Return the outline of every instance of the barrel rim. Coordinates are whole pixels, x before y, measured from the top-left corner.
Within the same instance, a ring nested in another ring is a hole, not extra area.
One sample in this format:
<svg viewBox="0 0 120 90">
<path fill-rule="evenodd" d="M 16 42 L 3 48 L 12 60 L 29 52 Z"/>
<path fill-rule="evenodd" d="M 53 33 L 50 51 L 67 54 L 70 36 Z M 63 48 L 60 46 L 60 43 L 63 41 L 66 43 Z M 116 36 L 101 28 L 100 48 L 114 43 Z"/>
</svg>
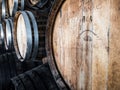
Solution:
<svg viewBox="0 0 120 90">
<path fill-rule="evenodd" d="M 53 30 L 55 22 L 57 15 L 57 14 L 62 6 L 63 4 L 66 0 L 56 0 L 53 5 L 51 11 L 49 15 L 47 27 L 46 34 L 46 45 L 47 57 L 50 68 L 56 82 L 59 88 L 63 90 L 69 90 L 70 89 L 68 85 L 66 83 L 62 77 L 62 75 L 61 75 L 59 70 L 58 69 L 57 63 L 56 63 L 54 55 L 53 47 L 52 42 L 53 42 L 53 38 L 52 35 L 53 37 L 52 33 L 53 35 Z"/>
<path fill-rule="evenodd" d="M 1 22 L 0 24 L 0 35 L 1 33 L 0 37 L 1 35 L 2 46 L 3 48 L 5 44 L 4 41 L 4 32 Z"/>
<path fill-rule="evenodd" d="M 5 19 L 6 15 L 6 0 L 2 0 L 2 19 Z"/>
<path fill-rule="evenodd" d="M 15 16 L 14 19 L 14 25 L 13 36 L 14 40 L 13 38 L 14 42 L 14 45 L 17 56 L 20 61 L 28 60 L 29 56 L 30 58 L 30 53 L 28 53 L 32 51 L 32 47 L 29 45 L 32 45 L 32 34 L 31 30 L 32 32 L 31 28 L 29 18 L 27 14 L 26 15 L 26 11 L 18 11 Z M 27 35 L 30 35 L 28 36 L 27 37 L 27 47 L 28 47 L 30 48 L 26 48 L 26 53 L 24 58 L 22 57 L 19 51 L 17 40 L 17 21 L 19 17 L 19 15 L 21 15 L 22 13 L 25 23 L 25 27 L 29 29 L 27 31 L 26 29 Z M 28 40 L 29 40 L 29 41 L 28 42 Z"/>
<path fill-rule="evenodd" d="M 26 11 L 26 12 L 31 20 L 30 20 L 33 27 L 35 27 L 31 29 L 33 29 L 33 35 L 34 33 L 33 37 L 34 39 L 33 42 L 34 40 L 33 45 L 31 54 L 31 58 L 29 59 L 34 60 L 36 57 L 38 52 L 39 46 L 39 41 L 38 28 L 36 20 L 32 12 L 28 11 Z"/>
<path fill-rule="evenodd" d="M 7 19 L 4 20 L 5 26 L 5 31 L 4 29 L 5 33 L 4 31 L 5 38 L 4 36 L 5 48 L 7 50 L 9 50 L 11 45 L 12 45 L 12 34 L 9 20 Z M 8 35 L 6 37 L 6 32 Z"/>
</svg>

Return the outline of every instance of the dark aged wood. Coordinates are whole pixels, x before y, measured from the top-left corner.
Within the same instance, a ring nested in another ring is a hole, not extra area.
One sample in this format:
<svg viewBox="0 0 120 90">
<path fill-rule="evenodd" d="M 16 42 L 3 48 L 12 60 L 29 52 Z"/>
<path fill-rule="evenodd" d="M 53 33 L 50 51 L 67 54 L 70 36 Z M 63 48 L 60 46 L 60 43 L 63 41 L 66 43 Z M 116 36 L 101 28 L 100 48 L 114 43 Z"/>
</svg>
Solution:
<svg viewBox="0 0 120 90">
<path fill-rule="evenodd" d="M 119 46 L 120 31 L 119 33 L 120 25 L 120 0 L 56 0 L 55 3 L 52 8 L 51 11 L 48 22 L 46 38 L 47 56 L 49 64 L 50 64 L 51 70 L 57 83 L 60 88 L 62 88 L 66 89 L 65 84 L 66 83 L 73 90 L 119 90 L 120 88 L 120 68 L 120 62 L 119 58 L 120 58 L 119 52 L 120 52 Z"/>
</svg>

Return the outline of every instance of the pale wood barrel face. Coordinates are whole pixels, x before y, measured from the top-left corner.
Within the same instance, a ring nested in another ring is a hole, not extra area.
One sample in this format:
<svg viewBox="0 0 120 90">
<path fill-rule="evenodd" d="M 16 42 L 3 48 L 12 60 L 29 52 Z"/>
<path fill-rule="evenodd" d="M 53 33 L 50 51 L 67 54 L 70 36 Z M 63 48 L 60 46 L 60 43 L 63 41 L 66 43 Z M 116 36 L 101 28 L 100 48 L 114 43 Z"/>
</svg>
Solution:
<svg viewBox="0 0 120 90">
<path fill-rule="evenodd" d="M 27 36 L 26 29 L 27 31 L 25 24 L 24 18 L 22 14 L 20 15 L 19 15 L 17 23 L 17 40 L 19 51 L 22 57 L 25 58 L 25 57 L 27 50 Z"/>
<path fill-rule="evenodd" d="M 8 0 L 8 5 L 9 7 L 8 8 L 10 13 L 12 13 L 14 8 L 14 0 Z"/>
<path fill-rule="evenodd" d="M 59 70 L 66 83 L 69 85 L 72 90 L 105 90 L 109 87 L 109 90 L 119 90 L 120 88 L 120 71 L 119 73 L 120 67 L 120 59 L 119 61 L 120 56 L 119 54 L 120 48 L 119 50 L 120 43 L 119 45 L 120 34 L 119 29 L 120 31 L 120 16 L 119 18 L 120 12 L 120 0 L 89 0 L 66 0 L 59 11 L 56 18 L 53 30 L 53 36 L 52 41 L 53 47 L 53 51 L 56 63 Z M 84 12 L 83 9 L 83 1 L 84 3 Z M 114 85 L 114 87 L 111 86 Z"/>
</svg>

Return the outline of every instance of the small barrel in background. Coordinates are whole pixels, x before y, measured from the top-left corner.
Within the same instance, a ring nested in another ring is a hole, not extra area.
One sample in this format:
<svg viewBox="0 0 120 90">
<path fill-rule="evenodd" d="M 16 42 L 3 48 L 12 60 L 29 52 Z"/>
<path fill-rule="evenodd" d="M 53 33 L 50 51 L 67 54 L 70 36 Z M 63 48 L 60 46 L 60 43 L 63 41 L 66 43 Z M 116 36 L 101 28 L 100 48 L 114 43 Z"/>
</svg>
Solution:
<svg viewBox="0 0 120 90">
<path fill-rule="evenodd" d="M 4 19 L 0 25 L 0 50 L 1 48 L 0 53 L 2 54 L 7 52 L 11 52 L 14 51 L 13 40 L 13 35 L 12 37 L 13 29 L 13 20 L 9 18 L 10 19 Z"/>
<path fill-rule="evenodd" d="M 18 57 L 21 61 L 28 60 L 31 58 L 32 59 L 36 57 L 38 50 L 38 45 L 39 41 L 38 36 L 38 29 L 37 24 L 35 18 L 31 12 L 29 11 L 19 11 L 21 12 L 17 12 L 14 19 L 14 35 L 13 33 L 14 37 L 14 46 Z"/>
<path fill-rule="evenodd" d="M 9 18 L 10 19 L 5 19 L 2 21 L 2 25 L 4 37 L 4 45 L 6 46 L 4 46 L 6 51 L 9 52 L 14 51 L 13 40 L 13 34 L 12 36 L 13 32 L 13 20 Z"/>
<path fill-rule="evenodd" d="M 4 53 L 5 51 L 5 44 L 4 39 L 5 37 L 3 27 L 1 23 L 0 26 L 0 54 Z"/>
<path fill-rule="evenodd" d="M 37 59 L 35 60 L 40 60 L 45 57 L 46 57 L 45 42 L 45 34 L 46 28 L 47 16 L 37 16 L 37 13 L 35 17 L 34 16 L 35 12 L 34 15 L 32 12 L 28 11 L 23 11 L 21 12 L 17 12 L 15 16 L 14 23 L 14 44 L 15 50 L 19 59 L 22 61 L 27 60 L 32 60 Z"/>
</svg>

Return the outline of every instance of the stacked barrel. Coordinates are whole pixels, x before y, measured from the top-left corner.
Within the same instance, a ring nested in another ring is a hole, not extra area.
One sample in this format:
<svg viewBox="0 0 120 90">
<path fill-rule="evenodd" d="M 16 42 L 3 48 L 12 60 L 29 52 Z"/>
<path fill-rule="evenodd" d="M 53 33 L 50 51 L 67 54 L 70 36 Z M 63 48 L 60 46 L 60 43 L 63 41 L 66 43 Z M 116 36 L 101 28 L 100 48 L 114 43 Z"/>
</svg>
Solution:
<svg viewBox="0 0 120 90">
<path fill-rule="evenodd" d="M 48 14 L 53 1 L 47 0 L 10 0 L 2 0 L 2 4 L 1 23 L 0 27 L 1 27 L 0 41 L 1 41 L 0 47 L 2 52 L 8 52 L 15 51 L 17 55 L 17 56 L 20 61 L 37 59 L 38 60 L 43 58 L 46 57 L 45 42 L 45 36 L 47 20 Z"/>
<path fill-rule="evenodd" d="M 0 46 L 0 50 L 1 48 L 0 53 L 2 54 L 7 52 L 11 52 L 14 51 L 14 48 L 13 41 L 14 43 L 13 38 L 13 27 L 14 27 L 13 23 L 14 19 L 14 14 L 15 16 L 16 11 L 20 10 L 24 10 L 24 0 L 2 0 L 1 5 L 1 16 L 0 31 L 0 43 L 1 41 Z"/>
</svg>

